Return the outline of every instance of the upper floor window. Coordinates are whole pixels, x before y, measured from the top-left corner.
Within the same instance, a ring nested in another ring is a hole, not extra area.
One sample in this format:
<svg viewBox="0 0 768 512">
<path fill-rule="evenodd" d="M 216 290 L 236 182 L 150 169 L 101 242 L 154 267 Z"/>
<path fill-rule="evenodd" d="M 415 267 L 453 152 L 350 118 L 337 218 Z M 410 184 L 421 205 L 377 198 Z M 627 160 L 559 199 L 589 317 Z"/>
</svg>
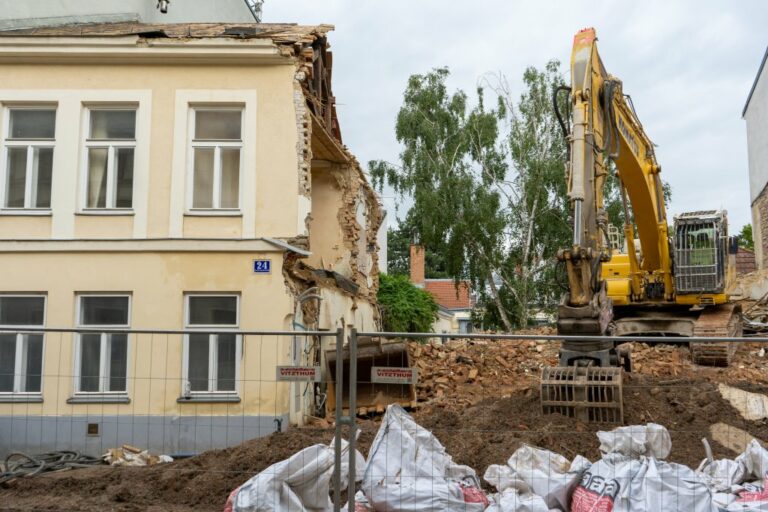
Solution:
<svg viewBox="0 0 768 512">
<path fill-rule="evenodd" d="M 51 190 L 56 113 L 55 108 L 9 108 L 7 135 L 5 142 L 6 149 L 5 162 L 5 196 L 3 206 L 7 208 L 22 209 L 49 209 L 51 202 Z"/>
<path fill-rule="evenodd" d="M 193 130 L 191 144 L 192 157 L 190 206 L 191 210 L 237 210 L 240 206 L 240 174 L 242 142 L 242 108 L 194 108 L 193 112 Z"/>
<path fill-rule="evenodd" d="M 85 182 L 85 209 L 132 209 L 134 166 L 134 155 L 136 143 L 136 109 L 116 108 L 89 108 L 88 113 L 88 122 L 87 137 L 85 143 L 86 165 Z"/>
<path fill-rule="evenodd" d="M 12 296 L 0 296 L 0 325 L 5 331 L 0 334 L 0 393 L 41 393 L 43 349 L 43 333 L 25 332 L 25 327 L 43 327 L 45 312 L 45 297 L 32 295 Z"/>
</svg>

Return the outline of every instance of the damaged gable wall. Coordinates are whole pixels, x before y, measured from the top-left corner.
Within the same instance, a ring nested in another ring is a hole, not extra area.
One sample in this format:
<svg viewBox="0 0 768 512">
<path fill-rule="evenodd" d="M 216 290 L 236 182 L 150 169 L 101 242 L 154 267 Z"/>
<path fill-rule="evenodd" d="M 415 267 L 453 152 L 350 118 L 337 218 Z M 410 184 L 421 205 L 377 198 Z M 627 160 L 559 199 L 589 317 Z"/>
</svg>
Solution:
<svg viewBox="0 0 768 512">
<path fill-rule="evenodd" d="M 379 200 L 356 159 L 341 142 L 341 134 L 331 88 L 332 57 L 325 36 L 318 36 L 314 41 L 282 48 L 295 58 L 294 103 L 299 136 L 297 146 L 300 204 L 299 218 L 304 220 L 303 230 L 291 243 L 309 250 L 313 254 L 305 259 L 294 254 L 287 258 L 284 267 L 287 284 L 295 296 L 317 286 L 322 293 L 325 304 L 308 301 L 302 306 L 306 325 L 314 323 L 320 328 L 335 328 L 342 324 L 373 328 L 380 324 L 376 296 L 378 285 L 378 252 L 377 235 L 383 216 Z M 361 226 L 360 207 L 364 209 Z"/>
</svg>

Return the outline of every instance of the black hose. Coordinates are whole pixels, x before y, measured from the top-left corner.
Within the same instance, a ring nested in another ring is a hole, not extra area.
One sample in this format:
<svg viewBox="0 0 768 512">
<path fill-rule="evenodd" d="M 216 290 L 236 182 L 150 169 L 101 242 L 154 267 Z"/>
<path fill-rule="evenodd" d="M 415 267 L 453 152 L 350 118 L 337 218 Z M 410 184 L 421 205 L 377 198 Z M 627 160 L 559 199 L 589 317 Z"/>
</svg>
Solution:
<svg viewBox="0 0 768 512">
<path fill-rule="evenodd" d="M 20 452 L 11 453 L 6 458 L 4 464 L 4 470 L 0 475 L 0 485 L 17 478 L 30 477 L 45 472 L 87 467 L 104 464 L 102 459 L 83 455 L 77 452 L 67 451 L 59 451 L 31 456 Z"/>
<path fill-rule="evenodd" d="M 615 160 L 619 155 L 620 146 L 619 131 L 615 121 L 615 111 L 613 101 L 614 91 L 617 84 L 614 80 L 605 80 L 603 88 L 603 112 L 604 122 L 608 128 L 605 135 L 604 146 L 605 150 L 610 158 Z M 615 145 L 615 151 L 613 150 Z"/>
<path fill-rule="evenodd" d="M 553 95 L 553 106 L 555 114 L 561 128 L 564 138 L 568 137 L 570 133 L 566 124 L 563 118 L 559 109 L 558 100 L 559 93 L 562 91 L 567 91 L 570 93 L 571 89 L 570 87 L 562 85 L 555 87 Z"/>
</svg>

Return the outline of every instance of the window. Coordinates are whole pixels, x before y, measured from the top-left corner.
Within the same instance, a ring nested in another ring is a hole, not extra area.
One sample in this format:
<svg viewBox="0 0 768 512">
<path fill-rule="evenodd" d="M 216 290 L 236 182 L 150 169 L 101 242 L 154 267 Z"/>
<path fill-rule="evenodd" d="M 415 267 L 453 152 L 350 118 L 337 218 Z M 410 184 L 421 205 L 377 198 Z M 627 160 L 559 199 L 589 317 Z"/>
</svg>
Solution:
<svg viewBox="0 0 768 512">
<path fill-rule="evenodd" d="M 19 330 L 15 332 L 0 332 L 0 393 L 41 393 L 43 347 L 43 333 L 24 333 L 24 327 L 43 327 L 44 323 L 45 303 L 45 296 L 0 296 L 0 325 L 4 329 Z"/>
<path fill-rule="evenodd" d="M 88 112 L 88 130 L 85 145 L 86 170 L 85 175 L 85 209 L 132 209 L 134 166 L 136 109 L 103 109 L 90 108 Z"/>
<path fill-rule="evenodd" d="M 198 108 L 193 110 L 193 132 L 191 144 L 192 159 L 191 182 L 191 210 L 238 210 L 240 201 L 240 180 L 242 113 L 242 109 L 216 109 Z"/>
<path fill-rule="evenodd" d="M 5 162 L 5 196 L 3 206 L 10 209 L 49 209 L 51 204 L 51 190 L 56 110 L 52 108 L 9 108 L 7 136 L 5 141 L 6 149 Z"/>
<path fill-rule="evenodd" d="M 186 389 L 191 393 L 235 393 L 239 371 L 238 367 L 241 351 L 241 338 L 235 333 L 219 332 L 215 334 L 204 333 L 196 334 L 187 334 L 186 339 Z M 192 329 L 202 329 L 222 331 L 237 329 L 238 324 L 238 295 L 188 295 L 187 300 L 187 328 Z"/>
<path fill-rule="evenodd" d="M 125 393 L 127 389 L 127 365 L 128 335 L 92 332 L 78 334 L 76 385 L 77 393 Z M 78 326 L 86 328 L 129 328 L 129 296 L 84 295 L 79 297 Z"/>
</svg>

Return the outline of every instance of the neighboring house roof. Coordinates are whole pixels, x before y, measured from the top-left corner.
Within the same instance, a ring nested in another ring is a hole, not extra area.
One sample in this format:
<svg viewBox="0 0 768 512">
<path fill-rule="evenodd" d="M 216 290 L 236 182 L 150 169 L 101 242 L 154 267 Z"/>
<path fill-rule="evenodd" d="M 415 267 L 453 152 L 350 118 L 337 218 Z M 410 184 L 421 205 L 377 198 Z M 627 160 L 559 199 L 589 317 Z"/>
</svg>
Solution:
<svg viewBox="0 0 768 512">
<path fill-rule="evenodd" d="M 748 108 L 753 94 L 755 90 L 759 80 L 763 72 L 765 66 L 768 59 L 768 47 L 765 52 L 758 71 L 749 93 L 744 107 L 742 113 L 743 118 Z"/>
<path fill-rule="evenodd" d="M 756 270 L 756 263 L 754 251 L 739 246 L 736 256 L 736 270 L 737 274 L 746 274 Z"/>
<path fill-rule="evenodd" d="M 458 286 L 458 294 L 455 281 L 451 279 L 426 279 L 424 289 L 433 295 L 438 305 L 448 310 L 463 309 L 472 309 L 469 283 L 465 281 L 460 282 Z"/>
<path fill-rule="evenodd" d="M 281 44 L 310 43 L 334 29 L 333 25 L 268 24 L 264 23 L 180 23 L 170 24 L 148 23 L 122 22 L 118 23 L 87 23 L 17 29 L 0 30 L 0 36 L 85 37 L 123 36 L 134 35 L 147 38 L 171 38 L 180 39 L 211 38 L 268 39 Z"/>
</svg>

